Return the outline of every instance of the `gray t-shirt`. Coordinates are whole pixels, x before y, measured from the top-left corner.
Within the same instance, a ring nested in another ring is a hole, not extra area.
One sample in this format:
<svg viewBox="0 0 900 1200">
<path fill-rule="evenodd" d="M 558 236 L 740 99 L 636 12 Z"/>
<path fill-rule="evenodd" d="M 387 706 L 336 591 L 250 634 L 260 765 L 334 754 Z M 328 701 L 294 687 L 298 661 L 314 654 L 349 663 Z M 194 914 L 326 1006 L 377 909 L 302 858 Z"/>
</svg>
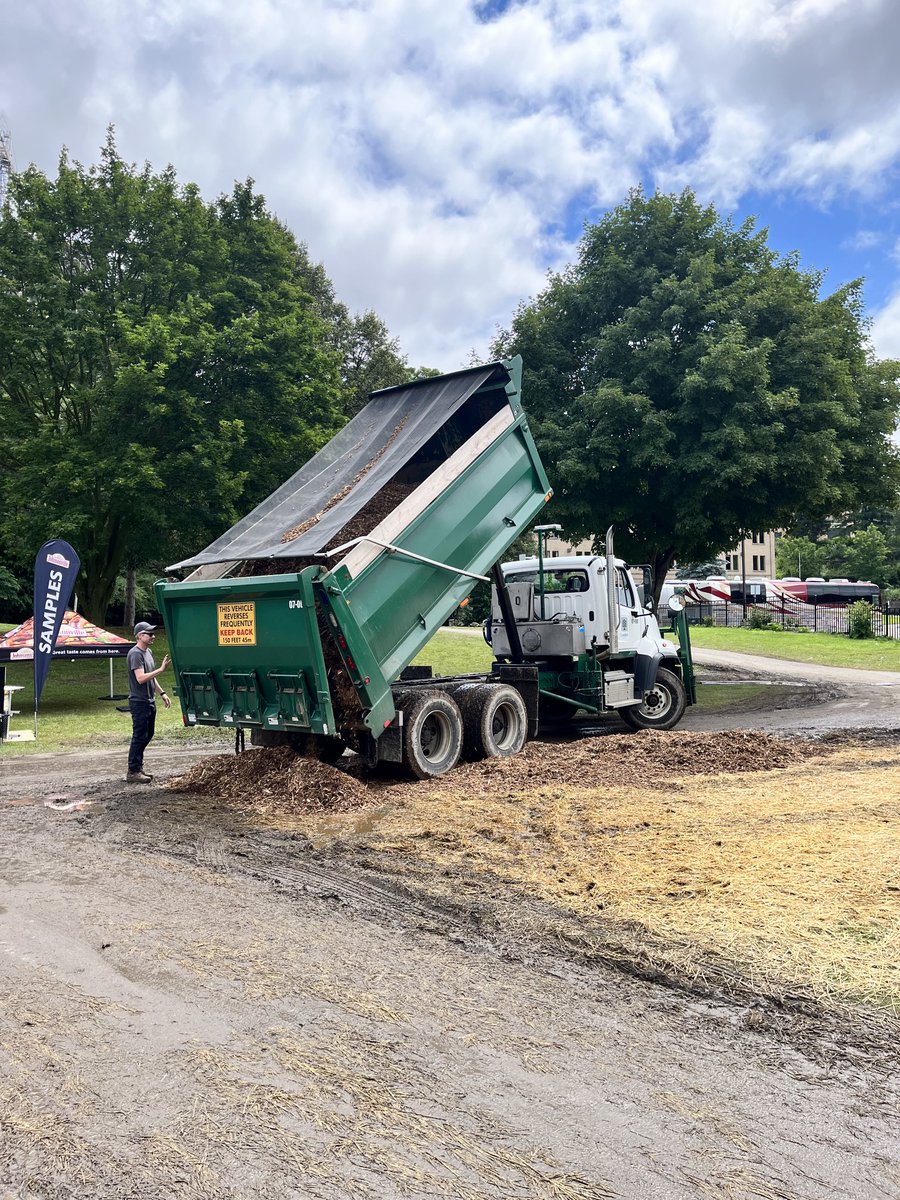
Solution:
<svg viewBox="0 0 900 1200">
<path fill-rule="evenodd" d="M 151 650 L 142 651 L 139 647 L 133 646 L 127 656 L 127 661 L 129 677 L 129 700 L 133 699 L 146 701 L 151 703 L 155 703 L 155 680 L 149 680 L 139 684 L 135 676 L 135 669 L 142 669 L 146 674 L 155 670 L 155 663 Z"/>
</svg>

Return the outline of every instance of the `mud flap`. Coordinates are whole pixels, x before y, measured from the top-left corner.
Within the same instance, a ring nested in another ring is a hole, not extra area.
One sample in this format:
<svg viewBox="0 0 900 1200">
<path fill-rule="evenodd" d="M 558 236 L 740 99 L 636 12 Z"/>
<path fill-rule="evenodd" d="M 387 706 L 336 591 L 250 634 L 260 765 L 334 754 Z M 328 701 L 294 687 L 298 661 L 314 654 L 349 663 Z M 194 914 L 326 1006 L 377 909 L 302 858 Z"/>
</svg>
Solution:
<svg viewBox="0 0 900 1200">
<path fill-rule="evenodd" d="M 634 662 L 635 688 L 634 694 L 636 698 L 641 698 L 654 687 L 660 667 L 664 657 L 661 653 L 652 656 L 644 655 L 636 655 Z"/>
</svg>

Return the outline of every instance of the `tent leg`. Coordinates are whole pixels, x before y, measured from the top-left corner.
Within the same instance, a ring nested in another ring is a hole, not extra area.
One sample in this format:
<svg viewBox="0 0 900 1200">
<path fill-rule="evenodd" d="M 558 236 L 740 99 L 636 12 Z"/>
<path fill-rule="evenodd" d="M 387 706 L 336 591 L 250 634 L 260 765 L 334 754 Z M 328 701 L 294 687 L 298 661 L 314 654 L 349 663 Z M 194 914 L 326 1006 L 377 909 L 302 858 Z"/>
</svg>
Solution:
<svg viewBox="0 0 900 1200">
<path fill-rule="evenodd" d="M 109 659 L 109 677 L 110 693 L 109 698 L 112 699 L 114 698 L 113 678 L 113 660 L 111 656 Z"/>
</svg>

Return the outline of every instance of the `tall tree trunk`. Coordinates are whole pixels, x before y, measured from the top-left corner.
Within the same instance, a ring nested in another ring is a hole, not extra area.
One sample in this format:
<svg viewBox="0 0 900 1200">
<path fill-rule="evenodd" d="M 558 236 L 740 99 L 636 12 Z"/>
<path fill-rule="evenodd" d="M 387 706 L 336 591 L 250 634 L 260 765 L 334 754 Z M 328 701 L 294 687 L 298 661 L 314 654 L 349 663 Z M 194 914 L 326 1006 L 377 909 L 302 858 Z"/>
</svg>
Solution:
<svg viewBox="0 0 900 1200">
<path fill-rule="evenodd" d="M 133 565 L 128 565 L 126 572 L 126 582 L 124 612 L 124 625 L 129 630 L 133 629 L 135 622 L 135 606 L 136 572 Z"/>
</svg>

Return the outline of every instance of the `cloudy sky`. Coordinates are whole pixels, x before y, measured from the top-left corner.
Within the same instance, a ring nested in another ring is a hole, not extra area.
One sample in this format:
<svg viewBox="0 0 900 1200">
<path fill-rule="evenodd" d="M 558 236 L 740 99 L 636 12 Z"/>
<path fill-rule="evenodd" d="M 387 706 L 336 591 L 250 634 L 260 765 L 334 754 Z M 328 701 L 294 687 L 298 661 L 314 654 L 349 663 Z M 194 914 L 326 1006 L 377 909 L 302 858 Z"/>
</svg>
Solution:
<svg viewBox="0 0 900 1200">
<path fill-rule="evenodd" d="M 123 156 L 160 168 L 169 162 L 211 198 L 248 175 L 334 280 L 339 297 L 355 310 L 372 308 L 386 321 L 412 363 L 451 370 L 485 354 L 494 328 L 507 324 L 518 302 L 540 291 L 547 270 L 571 261 L 582 225 L 623 199 L 631 185 L 693 190 L 739 218 L 756 213 L 779 251 L 799 250 L 804 265 L 826 270 L 826 290 L 864 274 L 874 346 L 881 356 L 900 356 L 900 4 L 893 0 L 252 0 L 0 0 L 0 103 L 18 167 L 34 162 L 52 173 L 63 143 L 84 163 L 95 161 L 107 124 L 114 123 Z"/>
</svg>

